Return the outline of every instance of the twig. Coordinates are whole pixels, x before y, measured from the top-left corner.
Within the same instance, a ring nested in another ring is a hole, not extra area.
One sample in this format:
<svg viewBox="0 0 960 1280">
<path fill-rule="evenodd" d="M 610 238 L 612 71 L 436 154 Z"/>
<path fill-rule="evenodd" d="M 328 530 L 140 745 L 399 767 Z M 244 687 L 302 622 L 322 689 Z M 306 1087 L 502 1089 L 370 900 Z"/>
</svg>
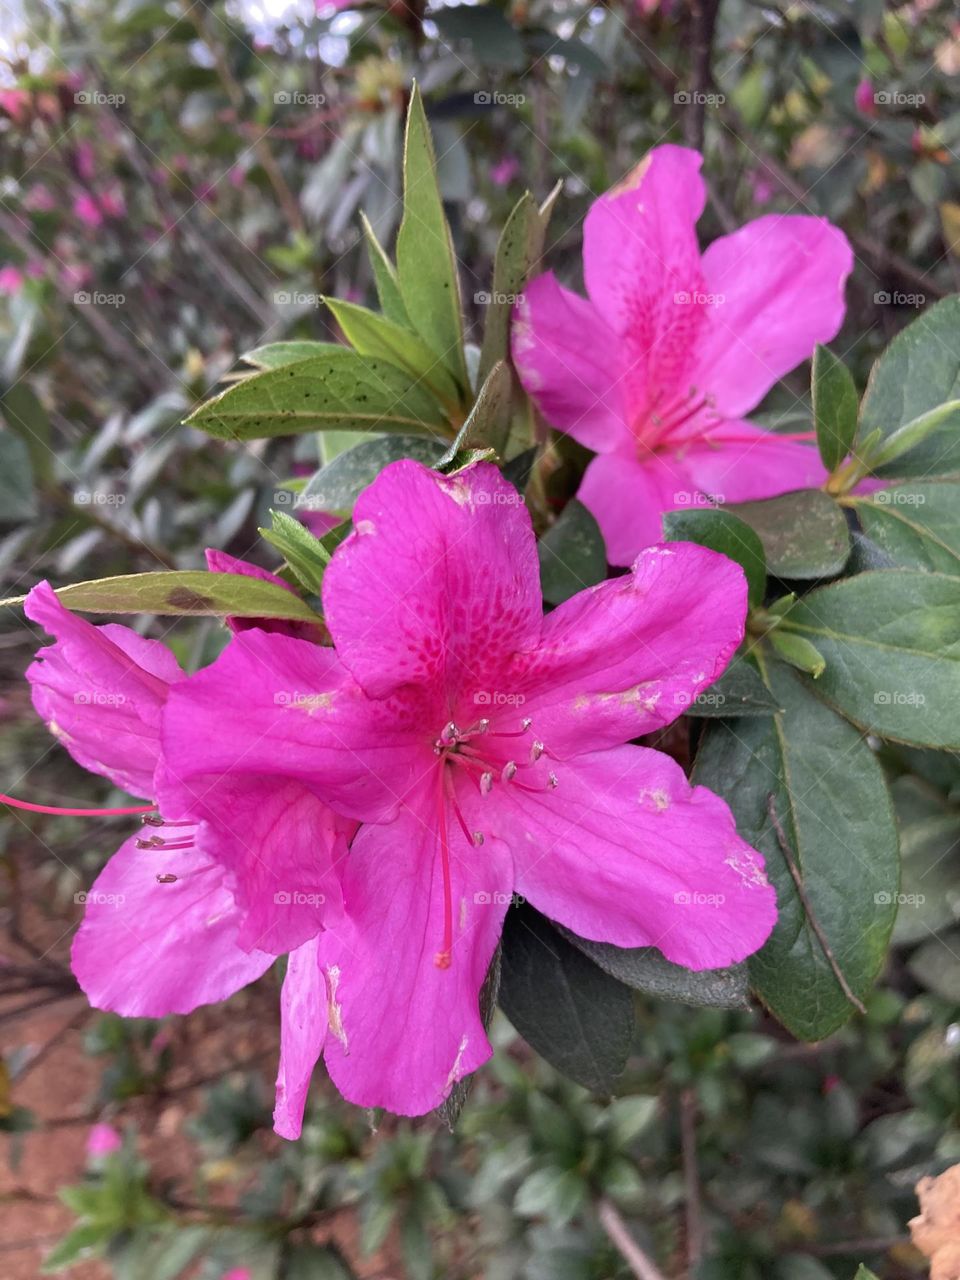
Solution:
<svg viewBox="0 0 960 1280">
<path fill-rule="evenodd" d="M 638 1280 L 666 1280 L 662 1272 L 640 1247 L 632 1236 L 617 1209 L 608 1199 L 604 1198 L 598 1203 L 598 1216 L 600 1222 L 611 1241 L 618 1250 Z"/>
<path fill-rule="evenodd" d="M 696 1117 L 697 1106 L 695 1092 L 688 1088 L 682 1091 L 680 1097 L 680 1118 L 682 1162 L 686 1196 L 686 1207 L 685 1211 L 687 1252 L 688 1265 L 691 1271 L 700 1263 L 703 1253 L 703 1229 L 699 1172 L 697 1156 Z"/>
<path fill-rule="evenodd" d="M 772 792 L 768 797 L 768 813 L 775 832 L 785 861 L 789 870 L 808 921 L 821 947 L 831 969 L 848 1001 L 863 1015 L 867 1012 L 863 1003 L 852 990 L 835 957 L 831 947 L 813 911 L 802 880 L 777 812 L 775 798 Z"/>
<path fill-rule="evenodd" d="M 720 0 L 692 0 L 691 9 L 693 45 L 692 52 L 692 94 L 685 123 L 685 133 L 689 145 L 698 151 L 702 150 L 704 142 L 706 99 L 713 82 L 712 71 L 712 52 L 714 35 L 719 9 Z"/>
</svg>

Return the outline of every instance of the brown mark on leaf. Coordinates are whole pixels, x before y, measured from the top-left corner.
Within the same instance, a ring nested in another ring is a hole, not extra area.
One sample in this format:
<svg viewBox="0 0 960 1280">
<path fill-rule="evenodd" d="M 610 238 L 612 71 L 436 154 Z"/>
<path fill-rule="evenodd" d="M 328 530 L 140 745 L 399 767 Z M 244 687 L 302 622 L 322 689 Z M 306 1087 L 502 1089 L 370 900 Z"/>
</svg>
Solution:
<svg viewBox="0 0 960 1280">
<path fill-rule="evenodd" d="M 201 594 L 183 586 L 174 587 L 168 594 L 167 603 L 174 608 L 190 612 L 209 612 L 214 604 L 213 598 Z"/>
</svg>

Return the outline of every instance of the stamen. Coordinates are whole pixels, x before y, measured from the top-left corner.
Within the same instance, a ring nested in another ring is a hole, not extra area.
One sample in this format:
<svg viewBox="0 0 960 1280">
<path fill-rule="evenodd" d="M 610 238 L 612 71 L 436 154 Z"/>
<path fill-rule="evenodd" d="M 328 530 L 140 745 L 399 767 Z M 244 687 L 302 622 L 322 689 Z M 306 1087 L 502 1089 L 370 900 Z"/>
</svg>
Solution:
<svg viewBox="0 0 960 1280">
<path fill-rule="evenodd" d="M 543 742 L 538 740 L 532 744 L 530 755 L 531 763 L 536 763 L 541 757 L 545 749 L 545 746 Z"/>
<path fill-rule="evenodd" d="M 493 773 L 489 771 L 485 771 L 481 776 L 480 781 L 480 790 L 483 795 L 488 795 L 492 789 L 494 780 Z"/>
<path fill-rule="evenodd" d="M 446 772 L 442 767 L 439 772 L 437 801 L 441 867 L 443 882 L 444 906 L 444 927 L 442 949 L 434 955 L 434 966 L 444 970 L 450 968 L 452 945 L 452 897 L 449 847 L 446 820 L 446 808 L 444 792 L 444 780 Z"/>
<path fill-rule="evenodd" d="M 558 786 L 558 780 L 555 773 L 551 772 L 548 775 L 548 781 L 546 786 L 534 786 L 518 781 L 514 780 L 513 785 L 518 788 L 524 791 L 537 794 L 543 794 L 554 789 Z"/>
<path fill-rule="evenodd" d="M 166 874 L 157 875 L 156 878 L 157 883 L 162 884 L 169 884 L 176 883 L 178 879 L 176 875 L 169 873 L 164 873 Z"/>
<path fill-rule="evenodd" d="M 110 816 L 120 816 L 155 812 L 156 805 L 107 808 L 79 808 L 42 805 L 19 800 L 4 794 L 0 793 L 0 803 L 16 808 L 32 812 L 63 816 L 93 817 Z"/>
<path fill-rule="evenodd" d="M 485 842 L 482 832 L 477 831 L 471 832 L 467 825 L 459 805 L 451 776 L 445 772 L 445 789 L 462 831 L 469 843 L 479 847 Z"/>
<path fill-rule="evenodd" d="M 517 771 L 517 764 L 513 761 L 508 761 L 501 771 L 501 777 L 503 781 L 511 781 L 514 777 Z"/>
<path fill-rule="evenodd" d="M 491 738 L 515 738 L 524 736 L 529 730 L 532 724 L 532 718 L 526 717 L 521 722 L 521 728 L 517 731 L 497 731 L 488 735 Z"/>
</svg>

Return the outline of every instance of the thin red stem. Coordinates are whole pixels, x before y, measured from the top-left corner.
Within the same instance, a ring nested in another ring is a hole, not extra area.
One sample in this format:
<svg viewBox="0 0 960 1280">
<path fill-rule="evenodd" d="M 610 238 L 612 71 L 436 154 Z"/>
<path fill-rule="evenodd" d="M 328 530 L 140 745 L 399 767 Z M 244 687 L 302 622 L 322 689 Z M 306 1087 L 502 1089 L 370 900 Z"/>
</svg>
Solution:
<svg viewBox="0 0 960 1280">
<path fill-rule="evenodd" d="M 37 813 L 65 816 L 94 817 L 131 815 L 148 813 L 156 811 L 156 805 L 104 808 L 76 808 L 41 805 L 19 800 L 4 794 L 0 793 L 0 802 L 11 807 Z"/>
</svg>

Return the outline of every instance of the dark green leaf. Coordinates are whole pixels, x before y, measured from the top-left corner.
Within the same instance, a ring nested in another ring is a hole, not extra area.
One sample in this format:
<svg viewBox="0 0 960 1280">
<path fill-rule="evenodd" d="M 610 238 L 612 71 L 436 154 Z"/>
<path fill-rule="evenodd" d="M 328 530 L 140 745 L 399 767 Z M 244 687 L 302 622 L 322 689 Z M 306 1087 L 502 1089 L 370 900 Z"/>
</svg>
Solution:
<svg viewBox="0 0 960 1280">
<path fill-rule="evenodd" d="M 298 520 L 284 512 L 271 511 L 272 528 L 260 528 L 259 532 L 268 542 L 281 552 L 290 568 L 307 591 L 319 595 L 324 571 L 331 558 L 322 541 L 314 535 Z"/>
<path fill-rule="evenodd" d="M 602 534 L 594 517 L 577 499 L 571 499 L 557 520 L 538 543 L 543 597 L 551 604 L 559 604 L 586 588 L 603 580 L 606 575 L 606 552 Z"/>
<path fill-rule="evenodd" d="M 700 1007 L 747 1008 L 747 972 L 745 964 L 723 969 L 694 972 L 668 961 L 656 948 L 647 947 L 624 949 L 610 944 L 583 939 L 561 926 L 555 926 L 565 937 L 607 973 L 628 986 L 654 997 Z"/>
<path fill-rule="evenodd" d="M 754 715 L 767 715 L 778 709 L 777 704 L 754 667 L 746 659 L 738 658 L 733 661 L 721 677 L 685 707 L 685 714 L 703 717 L 720 717 Z"/>
<path fill-rule="evenodd" d="M 501 9 L 490 5 L 458 5 L 447 8 L 438 8 L 431 15 L 445 41 L 465 41 L 470 43 L 473 59 L 481 65 L 504 70 L 521 70 L 527 61 L 522 40 Z"/>
<path fill-rule="evenodd" d="M 501 1007 L 522 1037 L 556 1069 L 594 1092 L 611 1093 L 630 1052 L 634 1021 L 633 1000 L 630 989 L 613 979 L 558 933 L 545 918 L 526 906 L 508 911 L 504 928 L 500 996 Z"/>
<path fill-rule="evenodd" d="M 8 429 L 0 431 L 0 524 L 15 523 L 33 518 L 37 513 L 30 449 L 20 436 Z"/>
<path fill-rule="evenodd" d="M 531 194 L 527 191 L 514 207 L 505 224 L 497 246 L 491 294 L 483 294 L 487 308 L 480 362 L 480 377 L 485 377 L 495 364 L 508 357 L 510 325 L 514 305 L 540 259 L 550 210 L 542 213 Z"/>
<path fill-rule="evenodd" d="M 415 86 L 409 103 L 404 148 L 404 209 L 396 247 L 398 283 L 407 311 L 416 330 L 445 365 L 464 393 L 469 386 L 464 354 L 459 285 L 453 244 L 438 185 L 434 151 L 419 89 Z"/>
<path fill-rule="evenodd" d="M 400 290 L 395 267 L 384 251 L 365 213 L 361 213 L 361 220 L 367 244 L 369 258 L 374 275 L 378 299 L 384 316 L 396 324 L 410 328 L 410 322 Z"/>
<path fill-rule="evenodd" d="M 813 642 L 827 663 L 816 692 L 841 710 L 857 724 L 882 736 L 922 746 L 960 747 L 960 718 L 955 711 L 960 702 L 960 578 L 905 569 L 865 573 L 812 591 L 792 608 L 784 624 Z"/>
<path fill-rule="evenodd" d="M 861 407 L 861 432 L 879 427 L 885 437 L 931 410 L 960 397 L 960 347 L 955 339 L 960 327 L 960 296 L 952 296 L 937 303 L 895 337 L 873 367 Z M 931 437 L 891 464 L 889 471 L 897 476 L 923 476 L 960 470 L 960 411 L 956 411 Z"/>
<path fill-rule="evenodd" d="M 431 467 L 444 453 L 444 444 L 424 437 L 395 435 L 369 439 L 345 451 L 314 473 L 297 499 L 296 506 L 314 511 L 347 514 L 351 512 L 360 492 L 370 484 L 389 463 L 409 457 Z"/>
<path fill-rule="evenodd" d="M 444 463 L 452 462 L 457 456 L 472 450 L 489 447 L 498 452 L 502 451 L 509 429 L 513 390 L 513 377 L 509 365 L 505 362 L 498 362 L 493 366 L 482 385 L 470 413 L 452 445 L 442 459 Z"/>
<path fill-rule="evenodd" d="M 288 1245 L 281 1275 L 283 1280 L 354 1280 L 355 1273 L 344 1260 L 338 1249 L 331 1246 L 306 1243 Z"/>
<path fill-rule="evenodd" d="M 913 481 L 851 500 L 866 534 L 897 565 L 960 575 L 960 483 L 945 481 Z"/>
<path fill-rule="evenodd" d="M 324 355 L 253 375 L 204 403 L 187 419 L 187 423 L 220 438 L 242 440 L 293 434 L 314 430 L 349 430 L 381 433 L 396 432 L 449 436 L 449 430 L 436 399 L 405 371 L 379 359 L 365 358 L 343 346 Z"/>
<path fill-rule="evenodd" d="M 305 340 L 273 342 L 241 355 L 241 360 L 262 370 L 276 369 L 320 356 L 324 356 L 343 350 L 339 344 Z"/>
<path fill-rule="evenodd" d="M 900 833 L 902 873 L 893 941 L 897 945 L 915 944 L 929 938 L 943 928 L 960 922 L 960 813 L 931 786 L 915 777 L 904 776 L 897 779 L 891 787 Z"/>
<path fill-rule="evenodd" d="M 858 420 L 858 394 L 851 374 L 843 362 L 823 345 L 817 344 L 812 367 L 812 400 L 818 447 L 822 461 L 828 470 L 833 471 L 852 451 L 857 432 Z"/>
<path fill-rule="evenodd" d="M 721 553 L 740 564 L 746 574 L 750 605 L 757 605 L 762 601 L 766 583 L 766 564 L 763 546 L 759 537 L 744 521 L 725 509 L 698 508 L 669 511 L 663 515 L 664 540 L 669 541 L 686 541 L 696 543 Z"/>
<path fill-rule="evenodd" d="M 897 832 L 880 764 L 855 729 L 806 690 L 801 678 L 777 663 L 769 663 L 769 687 L 783 710 L 775 716 L 742 718 L 734 726 L 719 720 L 708 727 L 694 770 L 694 780 L 721 794 L 732 808 L 741 836 L 763 853 L 778 896 L 779 918 L 773 934 L 762 950 L 748 961 L 751 985 L 770 1010 L 796 1037 L 819 1040 L 840 1026 L 853 1010 L 807 917 L 768 812 L 771 793 L 813 913 L 850 988 L 863 999 L 882 965 L 895 914 L 898 882 Z"/>
<path fill-rule="evenodd" d="M 779 578 L 805 580 L 835 576 L 841 572 L 850 554 L 849 532 L 843 512 L 834 499 L 820 490 L 803 490 L 762 501 L 733 505 L 725 509 L 750 525 L 760 537 L 765 552 L 768 571 Z"/>
<path fill-rule="evenodd" d="M 54 455 L 50 445 L 50 426 L 49 415 L 40 400 L 26 381 L 20 380 L 6 391 L 0 400 L 0 412 L 9 429 L 22 439 L 29 453 L 33 473 L 42 484 L 52 476 Z M 0 511 L 6 510 L 6 504 L 0 496 Z M 0 479 L 0 494 L 4 482 Z M 5 473 L 7 467 L 0 462 Z"/>
<path fill-rule="evenodd" d="M 76 611 L 106 614 L 142 613 L 166 616 L 228 616 L 287 619 L 320 622 L 319 617 L 300 597 L 271 582 L 234 574 L 199 571 L 163 571 L 114 577 L 77 583 L 58 589 L 56 594 L 63 605 Z M 25 596 L 0 599 L 0 605 L 21 605 Z"/>
</svg>

